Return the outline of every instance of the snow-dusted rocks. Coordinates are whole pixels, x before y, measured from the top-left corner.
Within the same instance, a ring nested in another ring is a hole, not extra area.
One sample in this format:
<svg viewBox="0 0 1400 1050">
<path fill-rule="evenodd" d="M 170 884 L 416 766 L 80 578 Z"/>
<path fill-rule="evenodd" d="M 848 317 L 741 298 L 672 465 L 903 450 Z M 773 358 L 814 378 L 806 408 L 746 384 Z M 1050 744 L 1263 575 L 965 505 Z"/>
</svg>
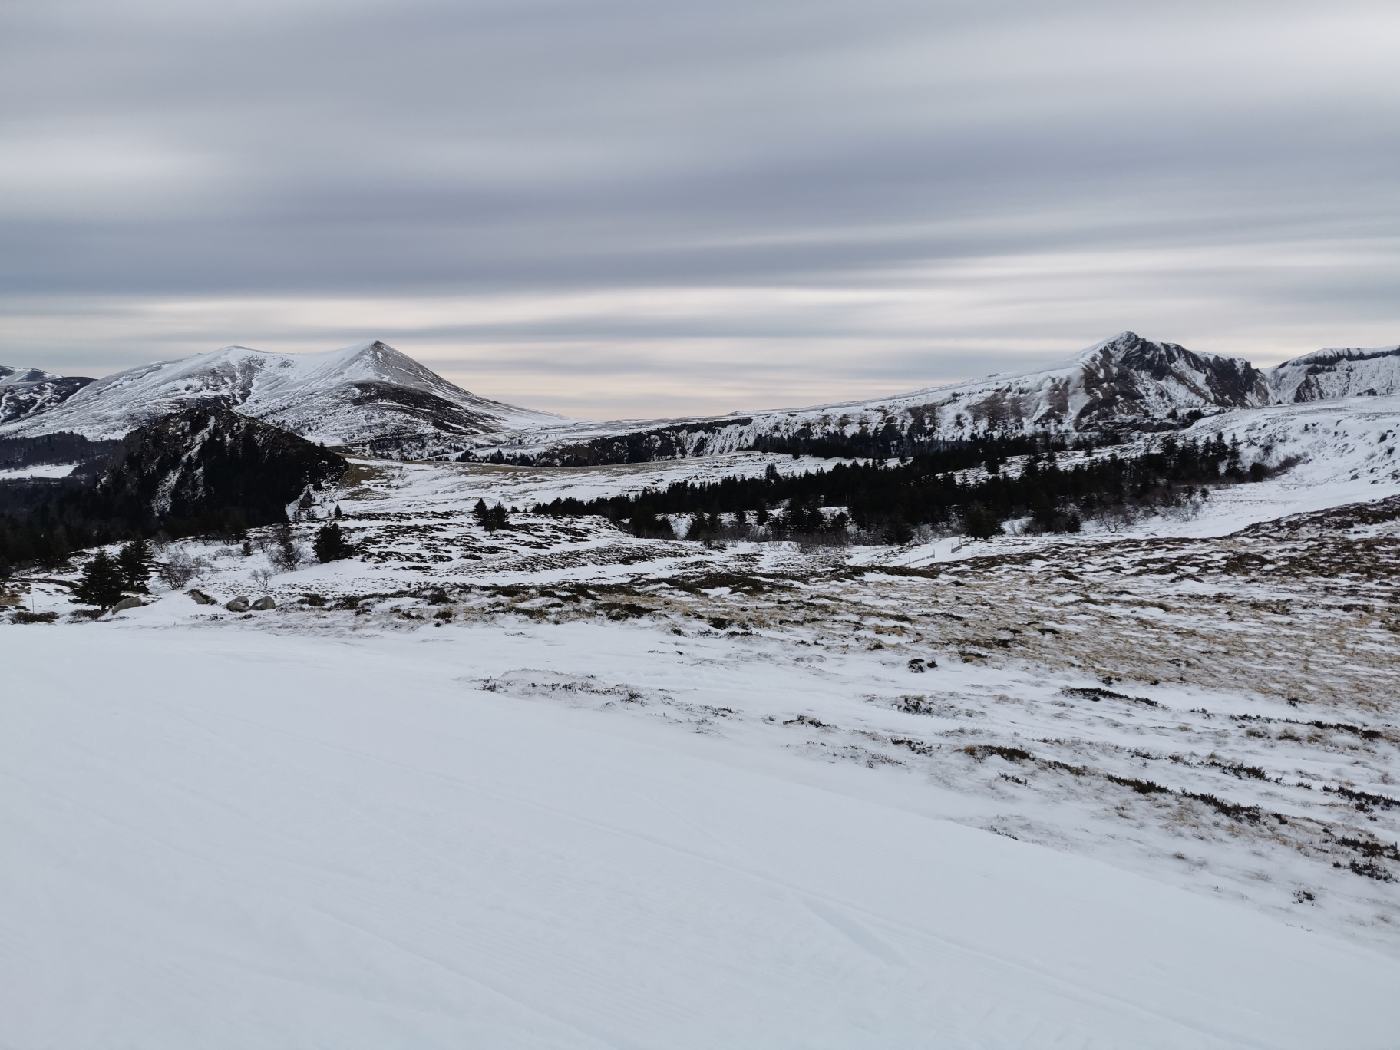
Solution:
<svg viewBox="0 0 1400 1050">
<path fill-rule="evenodd" d="M 1282 364 L 1270 373 L 1269 380 L 1275 399 L 1282 403 L 1307 402 L 1361 396 L 1381 396 L 1400 393 L 1400 346 L 1376 348 L 1335 348 L 1323 349 Z"/>
<path fill-rule="evenodd" d="M 0 365 L 0 426 L 20 421 L 48 411 L 63 403 L 93 381 L 89 378 L 60 376 L 35 368 L 21 369 Z"/>
</svg>

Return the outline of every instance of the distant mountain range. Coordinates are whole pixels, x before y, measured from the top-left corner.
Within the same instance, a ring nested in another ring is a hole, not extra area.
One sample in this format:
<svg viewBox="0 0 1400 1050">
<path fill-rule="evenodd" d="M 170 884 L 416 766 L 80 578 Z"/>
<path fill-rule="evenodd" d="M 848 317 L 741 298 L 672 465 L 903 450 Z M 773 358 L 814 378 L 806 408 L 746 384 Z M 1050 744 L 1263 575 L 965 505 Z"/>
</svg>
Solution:
<svg viewBox="0 0 1400 1050">
<path fill-rule="evenodd" d="M 750 449 L 767 441 L 888 431 L 913 437 L 954 439 L 982 432 L 1126 433 L 1176 428 L 1202 416 L 1279 404 L 1400 393 L 1400 348 L 1323 350 L 1286 363 L 1266 373 L 1244 360 L 1194 352 L 1176 344 L 1151 341 L 1128 330 L 1085 350 L 1064 363 L 1020 374 L 1000 375 L 886 398 L 718 417 L 547 426 L 510 433 L 474 454 L 562 465 L 677 458 Z"/>
<path fill-rule="evenodd" d="M 71 431 L 93 439 L 116 439 L 160 417 L 197 405 L 220 406 L 329 446 L 401 458 L 458 454 L 493 455 L 566 463 L 629 461 L 719 453 L 752 447 L 763 439 L 891 429 L 920 436 L 955 437 L 986 431 L 1116 432 L 1172 428 L 1204 415 L 1271 405 L 1400 393 L 1400 347 L 1322 349 L 1264 372 L 1242 359 L 1217 356 L 1123 332 L 1056 366 L 872 400 L 723 417 L 582 423 L 493 401 L 464 390 L 383 342 L 370 342 L 327 353 L 286 355 L 233 346 L 180 360 L 155 363 L 94 380 L 0 367 L 0 438 Z"/>
</svg>

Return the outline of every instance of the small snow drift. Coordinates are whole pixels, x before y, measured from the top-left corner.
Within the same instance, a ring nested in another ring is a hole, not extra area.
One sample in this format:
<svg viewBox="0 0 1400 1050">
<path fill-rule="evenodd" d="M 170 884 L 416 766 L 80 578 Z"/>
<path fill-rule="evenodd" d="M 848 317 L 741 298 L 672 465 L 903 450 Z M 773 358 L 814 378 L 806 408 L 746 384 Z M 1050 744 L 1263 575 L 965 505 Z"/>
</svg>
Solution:
<svg viewBox="0 0 1400 1050">
<path fill-rule="evenodd" d="M 193 404 L 216 403 L 327 445 L 358 446 L 380 453 L 425 451 L 444 438 L 459 439 L 532 424 L 557 422 L 557 418 L 488 400 L 460 388 L 383 342 L 374 341 L 327 353 L 285 355 L 234 346 L 179 360 L 153 363 L 95 381 L 60 405 L 37 411 L 0 428 L 0 433 L 31 434 L 70 431 L 94 438 L 117 438 L 146 423 Z"/>
</svg>

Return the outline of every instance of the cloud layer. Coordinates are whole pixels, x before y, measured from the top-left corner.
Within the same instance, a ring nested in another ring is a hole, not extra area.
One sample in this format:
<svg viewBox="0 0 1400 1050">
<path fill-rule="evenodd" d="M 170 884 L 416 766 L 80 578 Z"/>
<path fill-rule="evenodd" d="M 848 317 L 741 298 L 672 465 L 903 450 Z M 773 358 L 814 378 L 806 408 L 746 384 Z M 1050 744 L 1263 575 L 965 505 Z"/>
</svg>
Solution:
<svg viewBox="0 0 1400 1050">
<path fill-rule="evenodd" d="M 580 0 L 264 0 L 236 5 L 155 0 L 20 0 L 0 12 L 0 361 L 94 374 L 234 342 L 297 351 L 381 336 L 478 391 L 581 416 L 719 410 L 886 392 L 1038 362 L 1125 328 L 1267 363 L 1326 344 L 1400 340 L 1400 81 L 1394 61 L 1400 11 L 1394 3 L 1121 2 L 998 0 L 715 0 L 709 4 Z"/>
</svg>

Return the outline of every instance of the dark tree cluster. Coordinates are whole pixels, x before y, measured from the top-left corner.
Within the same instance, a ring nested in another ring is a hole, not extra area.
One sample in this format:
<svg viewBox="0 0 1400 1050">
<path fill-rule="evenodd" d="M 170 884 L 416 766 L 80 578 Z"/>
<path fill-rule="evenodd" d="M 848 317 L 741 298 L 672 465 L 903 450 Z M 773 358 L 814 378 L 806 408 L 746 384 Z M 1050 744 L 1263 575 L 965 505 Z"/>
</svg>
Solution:
<svg viewBox="0 0 1400 1050">
<path fill-rule="evenodd" d="M 0 469 L 6 470 L 46 464 L 72 463 L 97 459 L 114 453 L 121 443 L 114 441 L 94 441 L 75 433 L 60 432 L 29 437 L 14 437 L 0 438 Z"/>
<path fill-rule="evenodd" d="M 346 538 L 342 529 L 338 522 L 332 521 L 319 529 L 313 542 L 313 550 L 318 561 L 323 563 L 351 558 L 355 550 Z"/>
<path fill-rule="evenodd" d="M 509 512 L 505 506 L 499 503 L 489 506 L 485 503 L 484 499 L 479 499 L 473 509 L 473 518 L 490 533 L 509 526 Z"/>
<path fill-rule="evenodd" d="M 479 455 L 469 449 L 457 457 L 459 461 L 528 466 L 579 467 L 621 463 L 638 463 L 677 459 L 706 454 L 713 435 L 729 428 L 746 426 L 752 422 L 750 418 L 734 416 L 717 421 L 672 424 L 664 427 L 590 439 L 586 441 L 558 446 L 535 453 L 504 453 L 498 449 L 487 455 Z"/>
<path fill-rule="evenodd" d="M 1155 509 L 1181 504 L 1211 486 L 1262 480 L 1271 472 L 1259 464 L 1243 468 L 1239 445 L 1218 437 L 1204 441 L 1184 441 L 1169 435 L 1148 452 L 1129 457 L 1112 452 L 1064 466 L 1054 446 L 1031 451 L 1018 472 L 1003 471 L 1005 447 L 980 441 L 915 457 L 904 463 L 840 463 L 826 471 L 784 476 L 771 465 L 762 477 L 731 477 L 708 483 L 679 482 L 660 490 L 592 500 L 558 499 L 535 510 L 552 515 L 605 515 L 640 536 L 667 536 L 672 516 L 691 516 L 686 538 L 849 538 L 873 542 L 907 542 L 915 526 L 932 526 L 982 538 L 1000 533 L 1007 519 L 1026 518 L 1032 531 L 1077 532 L 1083 520 L 1125 509 Z M 821 508 L 842 508 L 836 515 L 825 514 Z M 968 466 L 986 468 L 969 476 Z"/>
<path fill-rule="evenodd" d="M 215 406 L 197 406 L 164 418 L 128 434 L 114 453 L 82 466 L 63 482 L 7 483 L 0 494 L 0 565 L 61 562 L 76 550 L 160 532 L 170 536 L 202 534 L 235 537 L 250 527 L 286 521 L 286 507 L 307 489 L 334 481 L 347 468 L 343 458 L 297 436 Z"/>
<path fill-rule="evenodd" d="M 104 610 L 116 604 L 128 593 L 146 593 L 153 568 L 154 556 L 150 545 L 145 539 L 137 539 L 123 546 L 115 558 L 100 550 L 84 566 L 74 590 L 74 601 Z"/>
<path fill-rule="evenodd" d="M 890 419 L 876 429 L 862 428 L 854 433 L 816 431 L 808 424 L 787 435 L 764 435 L 753 440 L 751 451 L 825 458 L 877 459 L 935 457 L 942 469 L 962 469 L 982 464 L 990 469 L 1011 457 L 1040 452 L 1101 447 L 1102 443 L 1083 438 L 1072 444 L 1066 438 L 1045 434 L 1002 434 L 991 432 L 955 439 L 940 437 L 929 428 L 922 413 L 915 410 L 908 425 L 903 428 Z"/>
</svg>

